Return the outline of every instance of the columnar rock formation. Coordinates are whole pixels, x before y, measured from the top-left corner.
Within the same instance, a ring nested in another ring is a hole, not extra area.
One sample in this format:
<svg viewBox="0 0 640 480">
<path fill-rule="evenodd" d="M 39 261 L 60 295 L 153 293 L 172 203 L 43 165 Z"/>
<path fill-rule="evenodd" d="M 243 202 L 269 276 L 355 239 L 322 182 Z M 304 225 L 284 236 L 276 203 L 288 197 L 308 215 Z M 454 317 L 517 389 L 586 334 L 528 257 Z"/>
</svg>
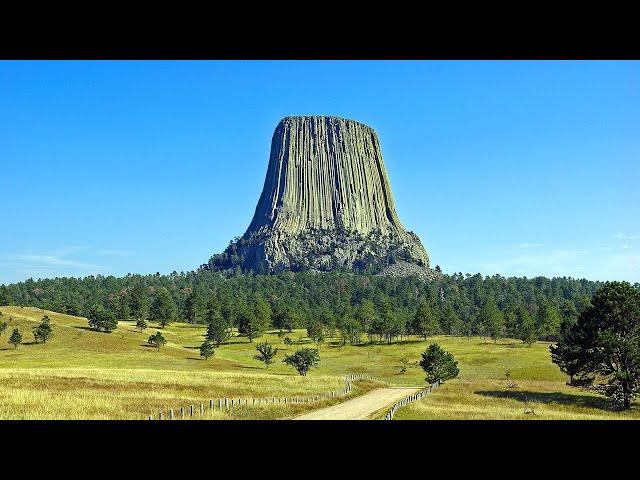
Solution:
<svg viewBox="0 0 640 480">
<path fill-rule="evenodd" d="M 397 215 L 377 136 L 373 129 L 356 121 L 328 116 L 294 116 L 281 119 L 273 135 L 270 158 L 263 190 L 250 225 L 243 237 L 231 244 L 224 254 L 213 257 L 209 266 L 216 268 L 239 267 L 261 271 L 313 269 L 324 270 L 340 267 L 363 269 L 372 268 L 383 269 L 400 262 L 428 272 L 428 256 L 416 235 L 404 229 Z"/>
</svg>

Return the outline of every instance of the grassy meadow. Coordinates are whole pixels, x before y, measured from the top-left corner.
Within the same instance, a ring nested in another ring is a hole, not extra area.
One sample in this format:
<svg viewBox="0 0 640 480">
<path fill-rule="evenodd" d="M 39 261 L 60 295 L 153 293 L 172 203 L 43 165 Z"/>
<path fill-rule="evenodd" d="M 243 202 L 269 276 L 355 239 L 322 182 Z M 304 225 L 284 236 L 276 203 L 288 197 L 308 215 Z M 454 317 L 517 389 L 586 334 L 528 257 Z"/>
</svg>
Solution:
<svg viewBox="0 0 640 480">
<path fill-rule="evenodd" d="M 0 307 L 4 321 L 12 320 L 0 340 L 0 419 L 143 419 L 161 409 L 181 407 L 223 397 L 261 397 L 309 395 L 343 389 L 345 375 L 351 373 L 372 375 L 391 385 L 425 385 L 424 375 L 417 363 L 427 345 L 435 341 L 454 354 L 460 366 L 460 378 L 447 383 L 431 395 L 398 411 L 395 419 L 507 419 L 640 418 L 637 407 L 624 414 L 611 410 L 603 398 L 566 386 L 566 376 L 551 362 L 547 343 L 540 342 L 528 347 L 514 340 L 492 341 L 487 339 L 440 336 L 424 340 L 413 337 L 390 344 L 341 345 L 338 338 L 328 339 L 320 347 L 321 365 L 303 378 L 281 361 L 285 353 L 292 353 L 299 345 L 286 346 L 274 331 L 251 343 L 244 337 L 234 336 L 208 360 L 200 359 L 198 349 L 203 340 L 204 327 L 177 322 L 161 330 L 168 343 L 158 351 L 147 345 L 147 338 L 159 328 L 152 324 L 142 333 L 135 330 L 134 322 L 120 322 L 117 330 L 108 334 L 89 330 L 86 319 L 27 307 Z M 284 418 L 339 401 L 332 398 L 316 404 L 242 406 L 226 412 L 208 412 L 204 418 Z M 256 342 L 265 339 L 279 348 L 276 362 L 267 369 L 254 359 Z M 35 344 L 31 331 L 45 313 L 51 318 L 55 336 L 45 344 Z M 305 330 L 296 330 L 287 335 L 297 344 L 316 347 L 306 337 Z M 7 341 L 13 327 L 20 327 L 24 343 L 15 349 Z M 352 395 L 360 394 L 382 384 L 374 382 L 355 382 Z M 402 357 L 409 360 L 407 371 L 400 374 Z M 505 377 L 507 369 L 515 385 L 508 386 Z M 385 414 L 379 411 L 373 418 L 380 418 Z"/>
</svg>

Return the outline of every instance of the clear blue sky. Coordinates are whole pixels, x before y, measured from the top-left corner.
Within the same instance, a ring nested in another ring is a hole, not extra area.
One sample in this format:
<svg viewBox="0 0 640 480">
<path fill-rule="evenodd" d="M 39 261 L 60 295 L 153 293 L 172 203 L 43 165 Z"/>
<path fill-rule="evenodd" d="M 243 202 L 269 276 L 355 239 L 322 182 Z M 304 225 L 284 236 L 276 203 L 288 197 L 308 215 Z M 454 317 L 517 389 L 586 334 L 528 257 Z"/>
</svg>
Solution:
<svg viewBox="0 0 640 480">
<path fill-rule="evenodd" d="M 4 62 L 0 62 L 0 155 L 3 229 L 0 238 L 0 283 L 55 276 L 190 271 L 224 248 L 232 237 L 243 234 L 250 221 L 263 184 L 273 129 L 282 116 L 300 114 L 332 114 L 363 121 L 378 131 L 401 221 L 420 236 L 433 262 L 449 272 L 537 276 L 563 276 L 640 281 L 640 62 L 396 62 L 307 61 L 165 62 Z"/>
</svg>

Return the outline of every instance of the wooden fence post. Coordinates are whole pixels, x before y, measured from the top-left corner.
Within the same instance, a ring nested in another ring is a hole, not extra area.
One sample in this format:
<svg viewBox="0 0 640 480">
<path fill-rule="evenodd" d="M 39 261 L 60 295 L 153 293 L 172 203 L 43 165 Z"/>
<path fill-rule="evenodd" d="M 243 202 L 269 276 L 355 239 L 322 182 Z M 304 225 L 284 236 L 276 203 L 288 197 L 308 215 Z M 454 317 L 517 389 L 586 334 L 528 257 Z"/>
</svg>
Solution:
<svg viewBox="0 0 640 480">
<path fill-rule="evenodd" d="M 158 417 L 159 415 L 159 420 L 163 420 L 163 417 L 162 412 L 159 412 Z"/>
<path fill-rule="evenodd" d="M 170 420 L 174 420 L 174 413 L 173 409 L 170 409 L 169 412 L 169 418 Z"/>
<path fill-rule="evenodd" d="M 194 413 L 194 405 L 190 405 L 190 416 L 193 417 Z"/>
<path fill-rule="evenodd" d="M 212 399 L 210 399 L 209 406 L 209 407 L 212 411 L 214 408 L 214 400 Z"/>
</svg>

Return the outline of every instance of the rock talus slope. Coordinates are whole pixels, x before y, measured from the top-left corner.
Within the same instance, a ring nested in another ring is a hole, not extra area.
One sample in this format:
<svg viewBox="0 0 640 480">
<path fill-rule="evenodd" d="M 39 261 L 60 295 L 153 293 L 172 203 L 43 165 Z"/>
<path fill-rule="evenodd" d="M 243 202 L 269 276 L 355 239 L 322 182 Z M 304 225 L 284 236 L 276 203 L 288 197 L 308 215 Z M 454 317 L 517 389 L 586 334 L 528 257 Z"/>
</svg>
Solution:
<svg viewBox="0 0 640 480">
<path fill-rule="evenodd" d="M 361 269 L 376 265 L 379 271 L 400 262 L 428 271 L 429 259 L 418 237 L 404 229 L 397 214 L 377 135 L 373 129 L 356 121 L 330 116 L 291 116 L 280 120 L 273 135 L 269 163 L 263 189 L 252 220 L 245 234 L 228 248 L 225 256 L 211 259 L 227 267 L 240 266 L 244 268 L 261 271 L 314 269 L 327 270 L 338 267 Z"/>
</svg>

